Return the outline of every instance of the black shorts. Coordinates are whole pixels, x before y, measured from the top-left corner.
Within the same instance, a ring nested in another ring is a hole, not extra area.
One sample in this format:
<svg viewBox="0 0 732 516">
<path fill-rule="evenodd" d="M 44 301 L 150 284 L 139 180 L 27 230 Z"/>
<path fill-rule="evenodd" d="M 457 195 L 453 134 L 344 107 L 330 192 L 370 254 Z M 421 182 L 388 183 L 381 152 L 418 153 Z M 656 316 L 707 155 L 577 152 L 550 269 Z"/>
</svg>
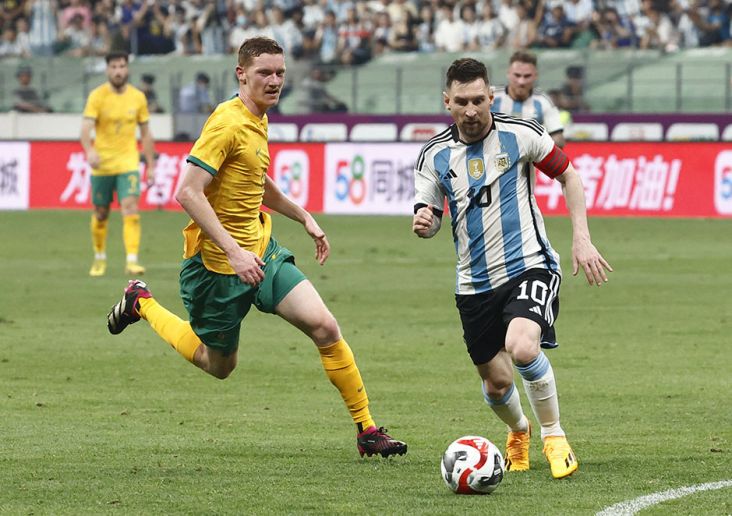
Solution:
<svg viewBox="0 0 732 516">
<path fill-rule="evenodd" d="M 554 324 L 559 312 L 559 291 L 561 280 L 560 274 L 543 269 L 530 269 L 491 292 L 468 295 L 456 295 L 456 304 L 460 314 L 464 333 L 464 340 L 473 363 L 477 365 L 487 363 L 504 347 L 507 328 L 511 320 L 517 317 L 529 319 L 540 325 L 544 335 Z"/>
</svg>

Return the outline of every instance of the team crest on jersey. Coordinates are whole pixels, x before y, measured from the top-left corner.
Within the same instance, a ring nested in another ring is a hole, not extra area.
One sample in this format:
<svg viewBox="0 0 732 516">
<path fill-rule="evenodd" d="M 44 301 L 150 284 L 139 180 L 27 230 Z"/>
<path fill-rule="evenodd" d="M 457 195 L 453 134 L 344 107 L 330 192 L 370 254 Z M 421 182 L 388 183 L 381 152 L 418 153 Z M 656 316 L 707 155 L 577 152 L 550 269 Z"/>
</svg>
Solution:
<svg viewBox="0 0 732 516">
<path fill-rule="evenodd" d="M 495 166 L 496 170 L 500 173 L 504 173 L 509 169 L 511 165 L 510 160 L 508 153 L 500 153 L 495 156 Z"/>
<path fill-rule="evenodd" d="M 483 175 L 485 171 L 485 167 L 482 159 L 478 158 L 468 160 L 468 171 L 471 177 L 475 179 L 480 179 Z"/>
</svg>

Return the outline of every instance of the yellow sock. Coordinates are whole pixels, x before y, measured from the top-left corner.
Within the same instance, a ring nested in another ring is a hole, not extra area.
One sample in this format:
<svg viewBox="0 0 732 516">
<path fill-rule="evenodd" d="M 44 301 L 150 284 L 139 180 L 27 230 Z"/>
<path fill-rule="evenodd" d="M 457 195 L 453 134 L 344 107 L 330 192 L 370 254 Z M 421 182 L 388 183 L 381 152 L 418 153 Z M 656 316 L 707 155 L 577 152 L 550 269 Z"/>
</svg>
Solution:
<svg viewBox="0 0 732 516">
<path fill-rule="evenodd" d="M 140 217 L 139 213 L 134 215 L 127 215 L 123 217 L 123 238 L 126 254 L 136 256 L 139 254 L 139 250 L 141 237 L 141 230 Z"/>
<path fill-rule="evenodd" d="M 359 371 L 356 365 L 353 353 L 345 340 L 342 339 L 326 347 L 318 347 L 325 372 L 334 386 L 339 390 L 355 424 L 362 430 L 375 425 L 368 408 L 368 397 Z"/>
<path fill-rule="evenodd" d="M 193 363 L 193 359 L 196 351 L 202 343 L 198 337 L 193 331 L 189 323 L 181 319 L 166 309 L 152 298 L 141 298 L 139 312 L 141 317 L 147 320 L 157 334 L 167 342 L 180 354 L 189 361 Z"/>
<path fill-rule="evenodd" d="M 93 247 L 95 254 L 99 255 L 105 253 L 106 245 L 108 220 L 101 221 L 97 219 L 96 215 L 92 214 L 91 223 L 91 231 Z"/>
</svg>

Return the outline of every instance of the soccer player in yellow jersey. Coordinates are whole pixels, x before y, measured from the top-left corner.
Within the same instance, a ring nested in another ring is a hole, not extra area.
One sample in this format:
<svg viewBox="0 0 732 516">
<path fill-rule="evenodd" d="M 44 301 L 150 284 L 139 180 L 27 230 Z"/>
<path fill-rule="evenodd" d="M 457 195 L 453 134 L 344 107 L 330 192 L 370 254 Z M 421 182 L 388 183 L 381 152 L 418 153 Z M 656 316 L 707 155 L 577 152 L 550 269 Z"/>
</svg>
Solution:
<svg viewBox="0 0 732 516">
<path fill-rule="evenodd" d="M 131 280 L 121 299 L 108 314 L 108 330 L 115 335 L 142 318 L 183 357 L 213 376 L 224 380 L 235 369 L 238 356 L 238 343 L 241 323 L 253 303 L 260 311 L 276 314 L 305 333 L 317 346 L 327 376 L 340 393 L 357 428 L 357 447 L 360 454 L 386 456 L 406 453 L 408 445 L 389 436 L 383 427 L 377 427 L 369 411 L 369 402 L 353 353 L 341 334 L 338 324 L 311 283 L 295 265 L 293 255 L 272 236 L 270 215 L 261 211 L 262 205 L 302 224 L 315 243 L 316 259 L 322 265 L 329 256 L 330 247 L 325 234 L 311 215 L 286 197 L 266 174 L 270 161 L 267 143 L 267 110 L 278 103 L 285 76 L 284 52 L 276 42 L 268 38 L 258 37 L 244 41 L 239 50 L 236 72 L 239 82 L 239 94 L 218 106 L 206 123 L 187 160 L 188 164 L 177 198 L 192 220 L 184 231 L 184 260 L 180 277 L 181 296 L 189 314 L 189 321 L 183 321 L 157 303 L 144 282 Z"/>
<path fill-rule="evenodd" d="M 116 190 L 123 218 L 123 238 L 126 254 L 126 273 L 132 275 L 144 274 L 145 270 L 138 262 L 141 233 L 138 201 L 140 193 L 139 154 L 137 146 L 136 130 L 139 125 L 143 150 L 147 165 L 147 182 L 152 185 L 155 165 L 153 137 L 148 126 L 149 116 L 146 98 L 143 92 L 128 83 L 128 57 L 126 53 L 114 52 L 106 56 L 106 72 L 108 81 L 90 92 L 83 114 L 81 134 L 81 142 L 92 170 L 92 200 L 94 207 L 91 223 L 92 240 L 95 256 L 90 272 L 90 276 L 103 276 L 106 271 L 106 247 L 107 227 L 111 203 Z M 96 131 L 92 144 L 92 130 Z"/>
</svg>

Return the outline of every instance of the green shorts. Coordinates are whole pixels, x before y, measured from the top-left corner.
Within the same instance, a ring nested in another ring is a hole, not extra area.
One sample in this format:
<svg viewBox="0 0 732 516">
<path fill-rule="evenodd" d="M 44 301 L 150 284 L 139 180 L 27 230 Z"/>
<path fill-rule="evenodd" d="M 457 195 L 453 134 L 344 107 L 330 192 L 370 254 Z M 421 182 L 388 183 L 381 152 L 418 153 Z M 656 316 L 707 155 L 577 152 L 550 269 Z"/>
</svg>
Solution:
<svg viewBox="0 0 732 516">
<path fill-rule="evenodd" d="M 228 354 L 233 353 L 238 347 L 241 323 L 253 303 L 261 312 L 274 313 L 276 307 L 294 287 L 307 277 L 295 266 L 294 257 L 288 249 L 280 246 L 275 239 L 271 238 L 263 257 L 265 278 L 257 287 L 252 287 L 242 282 L 237 275 L 226 275 L 213 272 L 206 269 L 199 254 L 183 261 L 180 277 L 180 291 L 183 302 L 189 314 L 189 320 L 193 330 L 206 345 Z"/>
<path fill-rule="evenodd" d="M 140 177 L 138 171 L 131 171 L 118 174 L 105 176 L 91 175 L 92 197 L 92 201 L 95 206 L 109 206 L 113 200 L 113 195 L 116 190 L 118 201 L 131 196 L 139 196 L 140 192 Z"/>
</svg>

